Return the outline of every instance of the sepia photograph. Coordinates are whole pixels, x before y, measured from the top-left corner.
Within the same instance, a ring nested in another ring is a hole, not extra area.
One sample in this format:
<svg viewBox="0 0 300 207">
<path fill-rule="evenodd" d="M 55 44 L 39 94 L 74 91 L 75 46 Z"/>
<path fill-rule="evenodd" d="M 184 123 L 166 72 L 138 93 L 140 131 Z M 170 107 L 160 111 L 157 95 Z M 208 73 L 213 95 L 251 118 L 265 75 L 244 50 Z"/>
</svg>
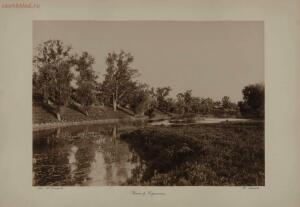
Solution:
<svg viewBox="0 0 300 207">
<path fill-rule="evenodd" d="M 265 118 L 264 21 L 74 21 L 54 21 L 41 20 L 32 22 L 32 162 L 32 186 L 265 186 Z"/>
</svg>

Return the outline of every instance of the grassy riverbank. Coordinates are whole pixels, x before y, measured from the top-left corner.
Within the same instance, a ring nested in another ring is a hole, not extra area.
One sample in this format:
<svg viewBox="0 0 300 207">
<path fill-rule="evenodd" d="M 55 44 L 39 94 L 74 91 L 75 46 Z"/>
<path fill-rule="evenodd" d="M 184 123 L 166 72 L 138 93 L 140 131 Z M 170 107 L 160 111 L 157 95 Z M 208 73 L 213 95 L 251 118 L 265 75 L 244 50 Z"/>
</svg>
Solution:
<svg viewBox="0 0 300 207">
<path fill-rule="evenodd" d="M 154 115 L 151 119 L 147 116 L 136 116 L 134 113 L 127 109 L 121 108 L 116 111 L 114 111 L 112 107 L 106 106 L 93 106 L 88 109 L 88 116 L 78 110 L 71 107 L 66 106 L 62 108 L 61 119 L 63 120 L 58 121 L 55 114 L 40 104 L 34 104 L 32 109 L 33 119 L 33 129 L 34 131 L 59 127 L 74 126 L 78 125 L 97 124 L 107 124 L 119 122 L 127 122 L 149 120 L 153 121 L 163 119 L 168 119 L 169 117 L 168 115 L 157 110 L 156 109 Z"/>
<path fill-rule="evenodd" d="M 135 170 L 135 174 L 129 184 L 132 185 L 236 185 L 243 186 L 264 185 L 264 122 L 260 123 L 235 123 L 207 124 L 188 126 L 146 128 L 127 133 L 122 134 L 121 137 L 128 142 L 145 162 L 145 166 L 141 166 Z"/>
<path fill-rule="evenodd" d="M 70 107 L 63 107 L 61 117 L 63 122 L 79 122 L 95 120 L 114 119 L 120 119 L 127 118 L 131 117 L 131 116 L 121 110 L 115 111 L 110 107 L 104 106 L 95 106 L 90 108 L 88 111 L 89 115 L 87 116 L 79 111 L 74 109 Z M 34 105 L 32 111 L 33 109 L 33 123 L 36 124 L 41 124 L 58 122 L 58 121 L 54 114 L 49 111 L 42 106 L 40 105 Z"/>
</svg>

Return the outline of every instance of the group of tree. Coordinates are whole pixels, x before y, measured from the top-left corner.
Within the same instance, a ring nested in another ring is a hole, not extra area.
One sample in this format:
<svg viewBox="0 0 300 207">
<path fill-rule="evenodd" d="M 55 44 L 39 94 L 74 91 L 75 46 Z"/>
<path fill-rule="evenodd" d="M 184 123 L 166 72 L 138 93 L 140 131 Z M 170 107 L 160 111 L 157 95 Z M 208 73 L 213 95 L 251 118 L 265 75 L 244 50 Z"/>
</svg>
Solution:
<svg viewBox="0 0 300 207">
<path fill-rule="evenodd" d="M 70 104 L 80 104 L 82 110 L 87 114 L 87 109 L 95 100 L 95 92 L 98 85 L 96 81 L 97 77 L 92 67 L 94 63 L 94 58 L 85 51 L 81 55 L 73 54 L 71 52 L 72 47 L 64 45 L 64 43 L 58 40 L 49 40 L 38 46 L 37 54 L 33 58 L 34 67 L 33 76 L 33 96 L 34 100 L 42 103 L 46 106 L 51 107 L 56 114 L 58 119 L 60 120 L 61 107 Z"/>
<path fill-rule="evenodd" d="M 134 60 L 133 55 L 124 51 L 107 53 L 106 61 L 106 68 L 104 76 L 104 80 L 100 82 L 93 68 L 95 60 L 87 51 L 79 55 L 73 52 L 72 48 L 59 40 L 48 40 L 38 46 L 33 59 L 34 66 L 33 77 L 33 98 L 35 102 L 41 103 L 52 110 L 60 121 L 61 112 L 62 106 L 75 106 L 83 113 L 88 116 L 89 107 L 95 104 L 103 104 L 112 106 L 115 111 L 119 108 L 124 108 L 129 109 L 136 114 L 143 115 L 152 115 L 156 109 L 167 113 L 187 114 L 188 113 L 207 114 L 214 113 L 218 111 L 241 111 L 242 115 L 253 114 L 261 117 L 264 112 L 264 87 L 261 85 L 252 85 L 248 86 L 243 89 L 244 101 L 237 104 L 231 102 L 229 96 L 224 96 L 221 101 L 214 101 L 210 98 L 202 98 L 193 96 L 191 89 L 177 94 L 176 98 L 170 97 L 171 87 L 162 87 L 154 88 L 137 80 L 139 74 L 137 69 L 131 67 Z"/>
<path fill-rule="evenodd" d="M 243 116 L 249 116 L 253 117 L 264 118 L 265 110 L 264 111 L 265 101 L 265 96 L 264 85 L 262 84 L 252 84 L 247 86 L 242 90 L 243 96 L 243 101 L 238 102 L 238 104 L 240 111 Z"/>
<path fill-rule="evenodd" d="M 193 97 L 192 90 L 187 90 L 184 92 L 176 94 L 176 98 L 171 98 L 169 95 L 171 88 L 169 87 L 163 87 L 161 88 L 157 88 L 156 91 L 157 103 L 156 107 L 162 111 L 179 114 L 188 114 L 190 113 L 206 115 L 209 114 L 214 114 L 222 112 L 226 112 L 230 113 L 232 112 L 236 113 L 238 111 L 237 104 L 233 103 L 228 96 L 224 96 L 221 101 L 215 101 L 210 98 L 205 98 L 194 96 Z"/>
</svg>

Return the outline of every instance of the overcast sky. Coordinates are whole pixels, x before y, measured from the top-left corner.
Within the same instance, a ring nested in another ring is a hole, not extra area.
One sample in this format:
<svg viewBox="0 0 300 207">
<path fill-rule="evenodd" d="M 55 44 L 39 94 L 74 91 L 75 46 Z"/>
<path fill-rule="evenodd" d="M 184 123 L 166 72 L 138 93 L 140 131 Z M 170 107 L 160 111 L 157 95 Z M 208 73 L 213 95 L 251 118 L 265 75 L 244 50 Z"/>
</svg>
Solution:
<svg viewBox="0 0 300 207">
<path fill-rule="evenodd" d="M 132 53 L 135 59 L 132 66 L 138 69 L 141 75 L 139 80 L 155 87 L 162 86 L 170 86 L 172 90 L 172 96 L 191 88 L 194 96 L 209 97 L 219 101 L 224 95 L 229 96 L 233 102 L 243 99 L 241 91 L 245 85 L 253 83 L 264 83 L 264 35 L 262 22 L 178 22 L 156 21 L 128 21 L 114 22 L 92 21 L 33 21 L 33 45 L 34 49 L 38 44 L 51 39 L 58 39 L 72 46 L 75 52 L 81 52 L 86 51 L 92 55 L 96 61 L 94 68 L 98 75 L 102 78 L 105 72 L 105 58 L 108 52 L 122 50 Z"/>
</svg>

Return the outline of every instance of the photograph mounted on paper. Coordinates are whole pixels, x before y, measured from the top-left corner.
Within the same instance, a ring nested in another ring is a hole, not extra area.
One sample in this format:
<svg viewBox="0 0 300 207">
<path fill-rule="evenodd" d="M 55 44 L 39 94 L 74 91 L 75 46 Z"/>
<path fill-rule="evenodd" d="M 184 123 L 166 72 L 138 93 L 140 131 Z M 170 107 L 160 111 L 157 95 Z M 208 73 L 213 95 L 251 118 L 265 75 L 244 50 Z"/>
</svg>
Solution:
<svg viewBox="0 0 300 207">
<path fill-rule="evenodd" d="M 33 128 L 32 179 L 32 186 L 233 186 L 265 186 L 265 135 L 264 42 L 264 23 L 260 21 L 33 21 L 32 124 Z"/>
</svg>

